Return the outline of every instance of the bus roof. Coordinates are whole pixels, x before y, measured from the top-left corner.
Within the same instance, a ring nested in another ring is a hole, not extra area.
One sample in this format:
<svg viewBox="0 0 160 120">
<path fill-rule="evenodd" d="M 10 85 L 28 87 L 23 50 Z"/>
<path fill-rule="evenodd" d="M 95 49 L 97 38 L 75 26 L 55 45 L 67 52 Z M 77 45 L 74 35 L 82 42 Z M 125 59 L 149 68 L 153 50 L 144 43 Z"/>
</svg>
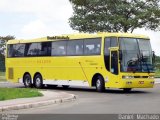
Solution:
<svg viewBox="0 0 160 120">
<path fill-rule="evenodd" d="M 68 34 L 56 36 L 49 36 L 41 38 L 33 39 L 23 40 L 25 39 L 14 40 L 10 40 L 6 43 L 9 44 L 23 43 L 38 42 L 53 41 L 64 40 L 69 39 L 67 40 L 78 39 L 89 38 L 108 37 L 123 37 L 136 38 L 140 38 L 149 39 L 149 37 L 144 35 L 135 34 L 127 33 L 114 33 L 104 32 L 100 32 L 96 34 L 94 34 L 80 33 L 72 34 Z"/>
</svg>

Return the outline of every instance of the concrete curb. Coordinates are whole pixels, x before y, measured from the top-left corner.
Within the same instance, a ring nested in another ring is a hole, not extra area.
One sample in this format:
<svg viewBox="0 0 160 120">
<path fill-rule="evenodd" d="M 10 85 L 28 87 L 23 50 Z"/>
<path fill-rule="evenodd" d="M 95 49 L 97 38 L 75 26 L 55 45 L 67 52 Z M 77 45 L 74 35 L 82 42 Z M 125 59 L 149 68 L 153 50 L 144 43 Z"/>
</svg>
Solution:
<svg viewBox="0 0 160 120">
<path fill-rule="evenodd" d="M 73 94 L 69 94 L 69 97 L 58 99 L 51 100 L 47 100 L 43 101 L 30 103 L 22 104 L 15 105 L 9 106 L 0 107 L 0 112 L 8 111 L 13 110 L 18 110 L 23 109 L 34 108 L 42 106 L 47 106 L 48 105 L 61 103 L 73 101 L 77 99 L 77 97 Z"/>
</svg>

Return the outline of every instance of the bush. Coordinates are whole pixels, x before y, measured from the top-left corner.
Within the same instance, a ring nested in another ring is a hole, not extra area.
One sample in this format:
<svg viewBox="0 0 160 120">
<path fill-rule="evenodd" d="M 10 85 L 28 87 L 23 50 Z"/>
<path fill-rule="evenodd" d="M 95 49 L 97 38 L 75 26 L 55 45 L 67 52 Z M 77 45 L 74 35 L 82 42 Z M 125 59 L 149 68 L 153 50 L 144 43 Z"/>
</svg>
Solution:
<svg viewBox="0 0 160 120">
<path fill-rule="evenodd" d="M 0 71 L 3 72 L 5 71 L 5 58 L 1 53 L 0 55 Z"/>
</svg>

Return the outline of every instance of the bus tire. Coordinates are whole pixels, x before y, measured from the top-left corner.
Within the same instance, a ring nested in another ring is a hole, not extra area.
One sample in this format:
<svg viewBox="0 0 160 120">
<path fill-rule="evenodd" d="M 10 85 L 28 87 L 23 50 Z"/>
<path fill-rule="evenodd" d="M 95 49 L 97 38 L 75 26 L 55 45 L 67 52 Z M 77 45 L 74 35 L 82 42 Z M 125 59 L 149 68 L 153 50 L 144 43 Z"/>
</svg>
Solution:
<svg viewBox="0 0 160 120">
<path fill-rule="evenodd" d="M 130 88 L 125 88 L 122 90 L 126 93 L 130 92 L 132 89 Z"/>
<path fill-rule="evenodd" d="M 69 88 L 69 85 L 63 85 L 61 86 L 65 89 Z"/>
<path fill-rule="evenodd" d="M 25 74 L 23 78 L 23 82 L 25 87 L 27 88 L 31 88 L 32 86 L 32 80 L 30 74 Z"/>
<path fill-rule="evenodd" d="M 39 74 L 37 74 L 34 78 L 34 86 L 39 89 L 43 88 L 43 83 L 42 76 Z"/>
<path fill-rule="evenodd" d="M 96 79 L 96 90 L 99 92 L 103 92 L 105 89 L 105 85 L 104 80 L 102 76 L 98 76 Z"/>
</svg>

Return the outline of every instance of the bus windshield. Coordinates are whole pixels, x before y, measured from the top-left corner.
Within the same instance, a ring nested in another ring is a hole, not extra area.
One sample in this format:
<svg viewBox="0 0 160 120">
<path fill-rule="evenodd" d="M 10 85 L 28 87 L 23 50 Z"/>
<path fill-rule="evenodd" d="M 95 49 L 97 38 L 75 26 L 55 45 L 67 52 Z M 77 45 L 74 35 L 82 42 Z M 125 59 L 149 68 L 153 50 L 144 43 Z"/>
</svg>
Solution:
<svg viewBox="0 0 160 120">
<path fill-rule="evenodd" d="M 120 45 L 121 57 L 122 55 L 121 64 L 121 71 L 124 72 L 146 72 L 151 73 L 149 72 L 154 72 L 153 62 L 152 59 L 152 51 L 150 43 L 151 42 L 147 39 L 130 38 L 119 38 Z"/>
</svg>

